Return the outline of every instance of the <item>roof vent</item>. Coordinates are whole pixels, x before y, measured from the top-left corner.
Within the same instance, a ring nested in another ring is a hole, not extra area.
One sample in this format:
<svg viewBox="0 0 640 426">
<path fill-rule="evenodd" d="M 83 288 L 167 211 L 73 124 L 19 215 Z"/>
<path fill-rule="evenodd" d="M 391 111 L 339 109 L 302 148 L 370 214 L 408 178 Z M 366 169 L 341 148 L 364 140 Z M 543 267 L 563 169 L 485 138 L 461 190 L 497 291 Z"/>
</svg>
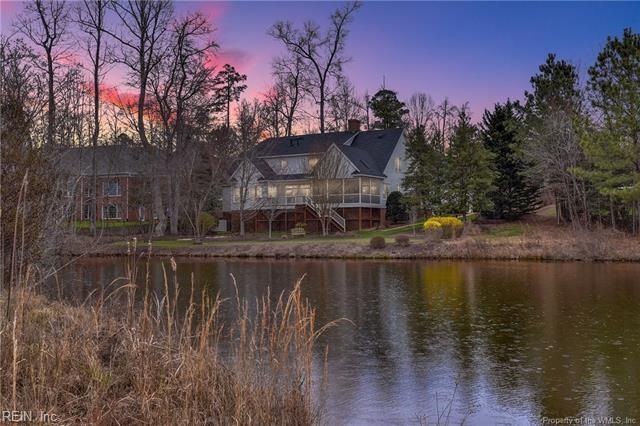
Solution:
<svg viewBox="0 0 640 426">
<path fill-rule="evenodd" d="M 361 128 L 361 121 L 357 119 L 349 119 L 348 122 L 347 128 L 349 132 L 359 132 Z"/>
</svg>

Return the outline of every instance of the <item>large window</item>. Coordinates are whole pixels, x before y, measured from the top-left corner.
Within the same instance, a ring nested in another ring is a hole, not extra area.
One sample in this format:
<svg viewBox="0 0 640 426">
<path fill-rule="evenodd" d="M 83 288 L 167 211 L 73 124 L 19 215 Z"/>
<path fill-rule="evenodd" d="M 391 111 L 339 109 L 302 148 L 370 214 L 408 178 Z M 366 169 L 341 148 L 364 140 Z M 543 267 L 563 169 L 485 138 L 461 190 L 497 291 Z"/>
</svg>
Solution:
<svg viewBox="0 0 640 426">
<path fill-rule="evenodd" d="M 120 196 L 121 194 L 121 189 L 119 181 L 116 179 L 112 179 L 103 183 L 103 195 L 106 196 Z"/>
<path fill-rule="evenodd" d="M 400 157 L 396 157 L 395 160 L 395 171 L 399 173 L 401 172 L 401 159 Z"/>
<path fill-rule="evenodd" d="M 109 204 L 104 206 L 103 207 L 103 219 L 106 220 L 119 219 L 121 218 L 120 214 L 120 210 L 117 204 Z"/>
</svg>

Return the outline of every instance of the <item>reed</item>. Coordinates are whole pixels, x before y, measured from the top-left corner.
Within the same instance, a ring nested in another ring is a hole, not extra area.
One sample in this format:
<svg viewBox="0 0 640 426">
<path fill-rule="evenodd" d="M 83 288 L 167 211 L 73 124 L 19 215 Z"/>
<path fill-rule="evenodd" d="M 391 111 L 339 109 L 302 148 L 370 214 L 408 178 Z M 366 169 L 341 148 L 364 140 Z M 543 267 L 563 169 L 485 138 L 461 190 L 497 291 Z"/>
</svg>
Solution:
<svg viewBox="0 0 640 426">
<path fill-rule="evenodd" d="M 0 406 L 20 410 L 42 410 L 55 415 L 59 421 L 95 424 L 277 424 L 290 425 L 318 423 L 321 409 L 313 400 L 312 361 L 317 338 L 326 327 L 317 327 L 315 311 L 301 294 L 301 278 L 290 292 L 280 294 L 273 303 L 269 295 L 255 301 L 243 300 L 236 294 L 236 300 L 223 300 L 203 292 L 196 295 L 193 283 L 177 283 L 177 264 L 172 259 L 165 270 L 163 294 L 157 295 L 150 291 L 148 264 L 141 267 L 134 241 L 127 259 L 127 276 L 93 295 L 79 307 L 44 298 L 26 283 L 14 288 L 10 307 L 5 292 L 0 298 L 3 310 L 10 312 L 0 327 Z M 224 323 L 218 317 L 223 304 L 235 304 L 235 319 Z M 190 291 L 186 309 L 177 309 L 180 291 Z"/>
</svg>

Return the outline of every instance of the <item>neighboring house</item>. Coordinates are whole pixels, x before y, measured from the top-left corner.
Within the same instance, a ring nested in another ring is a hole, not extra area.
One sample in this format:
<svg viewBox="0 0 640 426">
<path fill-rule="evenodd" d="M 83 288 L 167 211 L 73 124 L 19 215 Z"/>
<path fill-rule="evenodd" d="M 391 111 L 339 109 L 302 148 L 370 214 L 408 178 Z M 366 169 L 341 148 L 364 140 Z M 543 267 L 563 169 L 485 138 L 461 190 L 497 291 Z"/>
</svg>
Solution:
<svg viewBox="0 0 640 426">
<path fill-rule="evenodd" d="M 148 151 L 142 148 L 128 145 L 97 146 L 96 156 L 97 180 L 96 196 L 98 220 L 141 221 L 150 219 L 150 198 L 149 179 L 152 163 Z M 90 220 L 93 206 L 91 195 L 91 188 L 93 177 L 92 159 L 93 155 L 91 147 L 80 147 L 67 150 L 61 158 L 61 167 L 67 178 L 66 196 L 73 199 L 71 215 L 74 220 Z"/>
<path fill-rule="evenodd" d="M 401 183 L 407 168 L 405 149 L 405 138 L 402 129 L 360 131 L 358 120 L 349 120 L 350 131 L 275 138 L 269 138 L 258 144 L 244 163 L 236 164 L 231 174 L 230 185 L 223 190 L 223 210 L 234 231 L 239 229 L 240 211 L 243 189 L 247 189 L 245 208 L 245 229 L 250 232 L 265 232 L 268 228 L 269 216 L 272 215 L 272 230 L 277 231 L 287 231 L 299 223 L 304 223 L 309 231 L 318 233 L 321 229 L 319 214 L 330 218 L 330 232 L 359 230 L 384 225 L 386 198 L 389 192 L 401 189 Z M 335 177 L 317 172 L 325 168 L 323 162 L 337 160 L 342 163 Z M 329 200 L 333 203 L 328 211 L 319 206 L 319 199 Z M 247 170 L 251 174 L 247 180 Z"/>
</svg>

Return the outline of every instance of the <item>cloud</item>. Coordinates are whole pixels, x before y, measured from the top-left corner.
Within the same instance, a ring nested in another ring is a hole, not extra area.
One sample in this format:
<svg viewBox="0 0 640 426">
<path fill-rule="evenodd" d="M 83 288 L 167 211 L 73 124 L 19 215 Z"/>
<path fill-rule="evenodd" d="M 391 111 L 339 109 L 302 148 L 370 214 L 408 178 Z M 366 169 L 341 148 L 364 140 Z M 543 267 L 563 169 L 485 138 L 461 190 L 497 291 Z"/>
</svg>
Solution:
<svg viewBox="0 0 640 426">
<path fill-rule="evenodd" d="M 207 59 L 207 66 L 215 66 L 219 68 L 226 64 L 232 65 L 240 72 L 246 72 L 248 68 L 252 65 L 253 59 L 252 55 L 248 52 L 241 49 L 220 49 L 209 55 Z"/>
</svg>

